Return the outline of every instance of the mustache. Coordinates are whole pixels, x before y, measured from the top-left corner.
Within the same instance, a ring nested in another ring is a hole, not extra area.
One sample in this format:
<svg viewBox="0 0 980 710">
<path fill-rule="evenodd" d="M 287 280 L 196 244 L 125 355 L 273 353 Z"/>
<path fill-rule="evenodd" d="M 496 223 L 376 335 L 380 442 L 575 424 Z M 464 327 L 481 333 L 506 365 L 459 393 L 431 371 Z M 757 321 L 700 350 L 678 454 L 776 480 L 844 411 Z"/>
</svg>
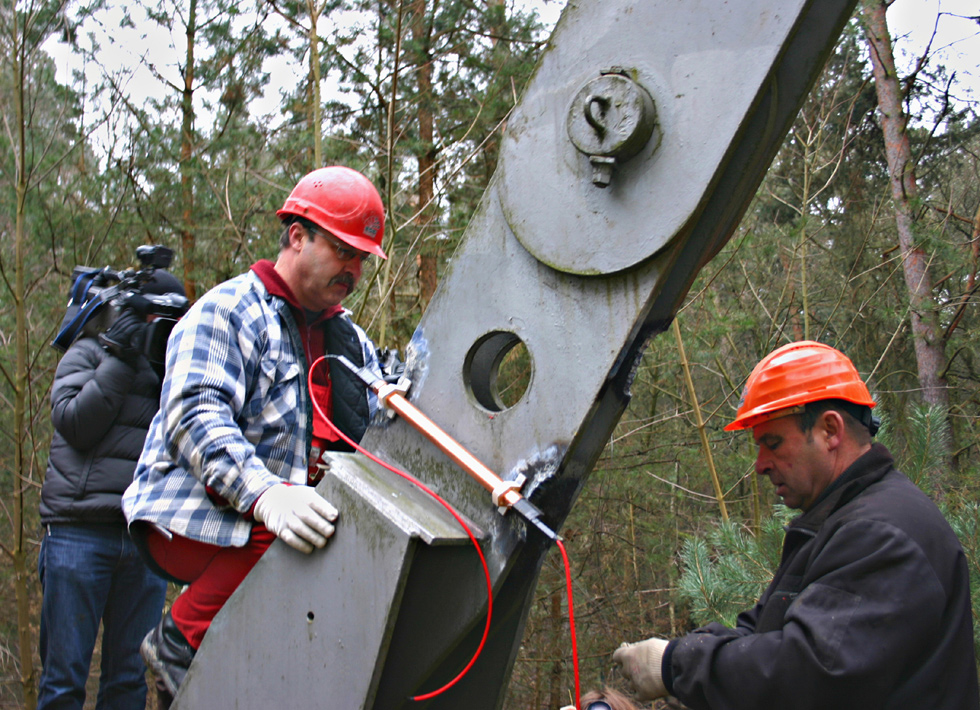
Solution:
<svg viewBox="0 0 980 710">
<path fill-rule="evenodd" d="M 338 284 L 342 284 L 346 286 L 349 292 L 354 290 L 356 283 L 354 276 L 346 272 L 337 275 L 330 280 L 329 284 L 330 286 Z"/>
</svg>

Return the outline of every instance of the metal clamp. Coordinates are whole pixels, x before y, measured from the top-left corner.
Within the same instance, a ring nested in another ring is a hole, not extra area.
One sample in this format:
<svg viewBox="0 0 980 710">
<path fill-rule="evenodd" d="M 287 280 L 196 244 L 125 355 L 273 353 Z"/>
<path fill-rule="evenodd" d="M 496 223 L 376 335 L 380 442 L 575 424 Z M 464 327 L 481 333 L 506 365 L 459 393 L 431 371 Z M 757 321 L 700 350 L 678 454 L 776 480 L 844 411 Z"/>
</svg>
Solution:
<svg viewBox="0 0 980 710">
<path fill-rule="evenodd" d="M 411 381 L 407 378 L 403 376 L 395 383 L 386 383 L 378 388 L 377 392 L 377 396 L 381 402 L 385 402 L 391 395 L 397 393 L 405 396 L 411 386 Z"/>
<path fill-rule="evenodd" d="M 522 474 L 518 474 L 517 478 L 510 480 L 503 480 L 495 486 L 491 493 L 492 502 L 498 507 L 498 511 L 501 515 L 505 514 L 509 507 L 504 504 L 503 497 L 507 492 L 512 490 L 519 493 L 521 489 L 526 481 L 526 477 Z"/>
</svg>

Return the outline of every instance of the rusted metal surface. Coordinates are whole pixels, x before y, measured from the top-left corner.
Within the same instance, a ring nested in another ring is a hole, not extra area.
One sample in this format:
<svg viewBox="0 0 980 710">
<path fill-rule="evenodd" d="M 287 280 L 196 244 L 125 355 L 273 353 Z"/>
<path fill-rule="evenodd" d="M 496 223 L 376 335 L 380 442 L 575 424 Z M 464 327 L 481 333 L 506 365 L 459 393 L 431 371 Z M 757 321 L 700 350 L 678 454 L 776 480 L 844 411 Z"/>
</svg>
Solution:
<svg viewBox="0 0 980 710">
<path fill-rule="evenodd" d="M 407 350 L 412 403 L 503 479 L 527 476 L 523 493 L 544 512 L 549 527 L 560 529 L 628 401 L 633 370 L 648 338 L 667 327 L 696 274 L 732 234 L 856 0 L 634 0 L 585 0 L 568 5 L 504 137 L 498 171 Z M 466 664 L 482 632 L 486 603 L 482 570 L 465 534 L 441 506 L 398 477 L 356 455 L 336 455 L 319 490 L 342 511 L 335 536 L 325 549 L 307 557 L 276 543 L 233 596 L 210 632 L 173 707 L 287 707 L 496 709 L 501 706 L 541 564 L 550 546 L 544 537 L 511 515 L 501 517 L 487 493 L 409 425 L 397 419 L 370 427 L 362 445 L 425 482 L 452 503 L 477 529 L 494 584 L 494 622 L 487 646 L 469 674 L 447 693 L 420 705 L 407 698 L 442 686 Z M 506 407 L 496 389 L 501 359 L 516 342 L 526 347 L 532 371 L 526 391 L 514 406 Z M 596 183 L 595 157 L 613 158 L 612 169 Z"/>
</svg>

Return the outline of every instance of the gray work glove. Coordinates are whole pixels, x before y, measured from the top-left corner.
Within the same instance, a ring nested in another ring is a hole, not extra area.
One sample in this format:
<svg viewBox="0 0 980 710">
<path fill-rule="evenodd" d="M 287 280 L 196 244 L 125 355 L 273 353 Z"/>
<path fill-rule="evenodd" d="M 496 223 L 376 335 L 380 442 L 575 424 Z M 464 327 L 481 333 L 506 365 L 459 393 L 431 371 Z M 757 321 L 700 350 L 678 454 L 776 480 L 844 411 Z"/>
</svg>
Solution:
<svg viewBox="0 0 980 710">
<path fill-rule="evenodd" d="M 622 673 L 629 682 L 638 699 L 645 702 L 663 697 L 668 694 L 662 676 L 662 661 L 664 652 L 669 642 L 667 639 L 652 638 L 645 641 L 634 643 L 624 643 L 613 653 L 613 661 L 621 666 Z"/>
<path fill-rule="evenodd" d="M 254 506 L 253 513 L 255 520 L 263 524 L 286 544 L 304 553 L 310 553 L 315 548 L 325 547 L 328 538 L 332 536 L 338 512 L 333 506 L 310 486 L 281 484 L 274 485 L 259 497 Z"/>
</svg>

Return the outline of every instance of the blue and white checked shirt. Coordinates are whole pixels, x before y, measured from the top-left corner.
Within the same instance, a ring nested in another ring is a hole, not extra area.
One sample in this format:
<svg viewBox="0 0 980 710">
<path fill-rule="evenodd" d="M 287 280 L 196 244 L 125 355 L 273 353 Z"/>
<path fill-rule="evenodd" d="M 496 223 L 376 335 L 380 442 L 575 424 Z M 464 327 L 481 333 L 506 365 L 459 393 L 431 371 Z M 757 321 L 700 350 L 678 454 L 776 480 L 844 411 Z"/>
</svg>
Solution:
<svg viewBox="0 0 980 710">
<path fill-rule="evenodd" d="M 242 546 L 248 541 L 252 522 L 242 516 L 269 487 L 284 480 L 305 485 L 312 432 L 305 356 L 299 331 L 286 300 L 270 295 L 259 276 L 250 271 L 217 286 L 202 297 L 175 326 L 167 346 L 167 373 L 161 393 L 161 407 L 153 420 L 132 482 L 122 498 L 123 511 L 130 524 L 139 519 L 191 539 L 221 546 Z M 365 365 L 381 373 L 374 346 L 357 324 L 352 323 L 362 344 Z M 370 412 L 376 411 L 376 397 L 370 392 Z"/>
</svg>

